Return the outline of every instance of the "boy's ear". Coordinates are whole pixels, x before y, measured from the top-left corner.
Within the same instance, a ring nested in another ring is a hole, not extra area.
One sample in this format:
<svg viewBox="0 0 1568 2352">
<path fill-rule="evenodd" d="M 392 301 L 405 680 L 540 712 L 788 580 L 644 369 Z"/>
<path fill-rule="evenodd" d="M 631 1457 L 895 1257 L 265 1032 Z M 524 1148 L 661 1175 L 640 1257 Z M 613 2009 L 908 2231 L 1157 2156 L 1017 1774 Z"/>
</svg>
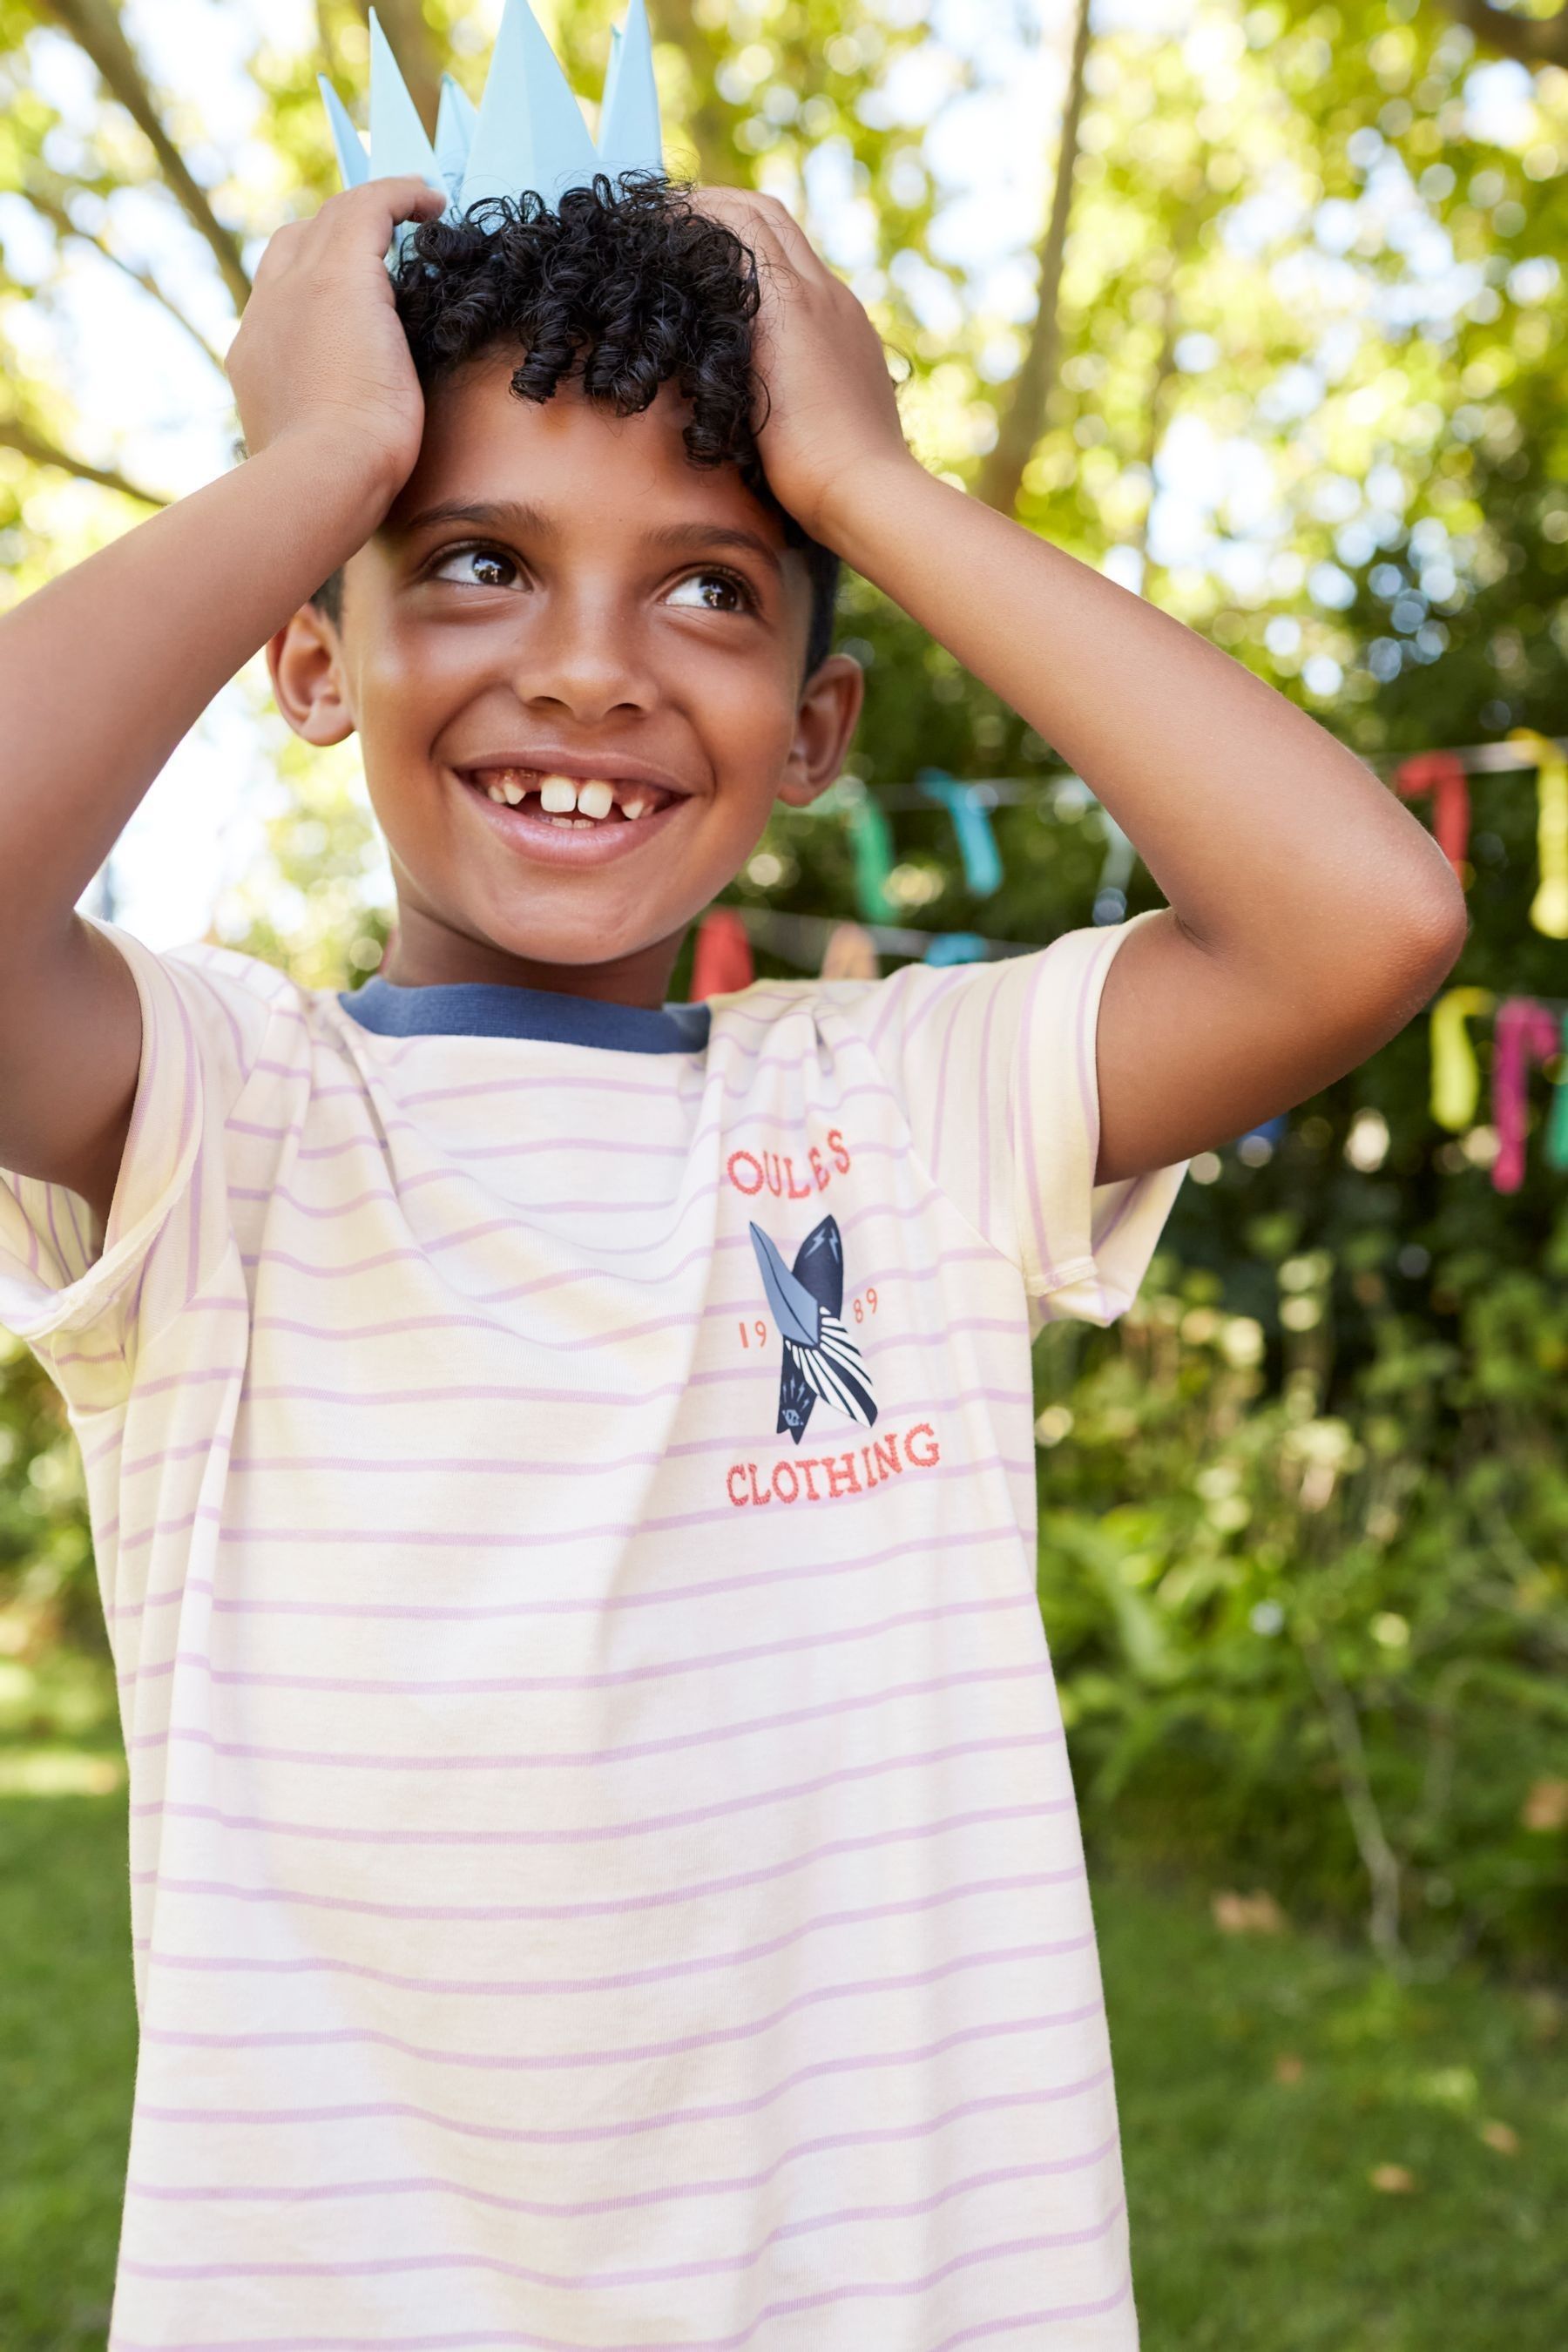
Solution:
<svg viewBox="0 0 1568 2352">
<path fill-rule="evenodd" d="M 776 797 L 791 807 L 808 806 L 837 779 L 860 715 L 865 691 L 864 671 L 850 656 L 839 654 L 827 657 L 806 681 L 797 713 L 795 738 Z"/>
<path fill-rule="evenodd" d="M 293 731 L 312 745 L 326 746 L 341 742 L 354 731 L 355 720 L 345 698 L 337 630 L 330 616 L 314 604 L 305 604 L 269 642 L 266 653 L 277 704 Z"/>
</svg>

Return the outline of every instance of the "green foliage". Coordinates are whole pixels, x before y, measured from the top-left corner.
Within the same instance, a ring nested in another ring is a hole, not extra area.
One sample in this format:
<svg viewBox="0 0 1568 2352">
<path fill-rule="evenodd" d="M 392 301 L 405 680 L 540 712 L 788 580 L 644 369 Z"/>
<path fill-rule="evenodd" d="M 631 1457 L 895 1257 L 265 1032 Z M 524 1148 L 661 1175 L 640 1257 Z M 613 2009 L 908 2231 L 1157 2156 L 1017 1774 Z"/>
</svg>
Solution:
<svg viewBox="0 0 1568 2352">
<path fill-rule="evenodd" d="M 1227 1310 L 1218 1277 L 1164 1260 L 1116 1336 L 1053 1328 L 1042 1339 L 1041 1591 L 1092 1818 L 1108 1835 L 1215 1868 L 1242 1869 L 1293 1903 L 1342 1916 L 1365 1913 L 1388 1958 L 1449 1957 L 1473 1948 L 1547 1962 L 1561 1949 L 1566 1897 L 1568 1584 L 1562 1563 L 1568 1509 L 1562 1373 L 1568 1340 L 1559 1269 L 1568 1240 L 1566 1216 L 1540 1271 L 1509 1270 L 1479 1255 L 1438 1265 L 1453 1304 L 1441 1329 L 1389 1272 L 1397 1235 L 1375 1227 L 1331 1246 L 1291 1246 L 1292 1219 L 1262 1217 L 1245 1230 L 1254 1264 L 1271 1262 L 1273 1297 L 1254 1316 Z"/>
</svg>

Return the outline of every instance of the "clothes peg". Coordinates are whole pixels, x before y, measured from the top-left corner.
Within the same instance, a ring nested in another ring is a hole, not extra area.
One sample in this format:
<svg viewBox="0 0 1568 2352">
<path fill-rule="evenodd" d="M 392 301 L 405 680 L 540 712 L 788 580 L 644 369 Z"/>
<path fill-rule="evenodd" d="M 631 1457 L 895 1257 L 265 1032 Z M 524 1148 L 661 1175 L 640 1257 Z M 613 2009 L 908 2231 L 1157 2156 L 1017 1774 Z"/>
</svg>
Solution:
<svg viewBox="0 0 1568 2352">
<path fill-rule="evenodd" d="M 751 984 L 755 974 L 749 937 L 740 916 L 732 908 L 714 908 L 703 918 L 697 933 L 689 1001 L 699 1003 L 717 996 L 738 992 Z"/>
<path fill-rule="evenodd" d="M 1431 1111 L 1436 1123 L 1455 1133 L 1462 1131 L 1474 1125 L 1479 1096 L 1479 1069 L 1467 1023 L 1490 1012 L 1496 1000 L 1492 992 L 1479 987 L 1458 987 L 1447 991 L 1433 1005 L 1430 1015 L 1431 1081 Z"/>
<path fill-rule="evenodd" d="M 830 981 L 875 981 L 879 977 L 880 968 L 876 943 L 869 932 L 860 924 L 841 921 L 832 932 L 823 957 L 821 978 Z"/>
<path fill-rule="evenodd" d="M 1402 762 L 1393 779 L 1397 794 L 1406 800 L 1431 794 L 1435 838 L 1456 874 L 1465 879 L 1471 812 L 1468 775 L 1458 754 L 1448 750 L 1418 754 Z"/>
<path fill-rule="evenodd" d="M 1521 1189 L 1525 1171 L 1528 1117 L 1528 1075 L 1531 1063 L 1552 1059 L 1558 1048 L 1558 1028 L 1547 1008 L 1534 999 L 1518 998 L 1507 1001 L 1499 1009 L 1495 1024 L 1492 1078 L 1493 1122 L 1499 1137 L 1499 1151 L 1492 1169 L 1492 1182 L 1498 1192 L 1511 1193 Z"/>
<path fill-rule="evenodd" d="M 1539 885 L 1530 910 L 1531 924 L 1545 936 L 1556 940 L 1568 940 L 1568 761 L 1552 740 L 1531 729 L 1512 730 L 1508 740 L 1532 753 L 1537 762 Z"/>
<path fill-rule="evenodd" d="M 973 933 L 954 932 L 935 935 L 924 957 L 925 964 L 931 966 L 950 966 L 986 960 L 986 941 L 982 938 Z"/>
<path fill-rule="evenodd" d="M 918 782 L 926 796 L 944 806 L 952 820 L 967 888 L 976 898 L 992 896 L 1003 881 L 1003 866 L 988 813 L 988 805 L 975 786 L 957 781 L 940 770 L 924 770 L 919 774 Z"/>
</svg>

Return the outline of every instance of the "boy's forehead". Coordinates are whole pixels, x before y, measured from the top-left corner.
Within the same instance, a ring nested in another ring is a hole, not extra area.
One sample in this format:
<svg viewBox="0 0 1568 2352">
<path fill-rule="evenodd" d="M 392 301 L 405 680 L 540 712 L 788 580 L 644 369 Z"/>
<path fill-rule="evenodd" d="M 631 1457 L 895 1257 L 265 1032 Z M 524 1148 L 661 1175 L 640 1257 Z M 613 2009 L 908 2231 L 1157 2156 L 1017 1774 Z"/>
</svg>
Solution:
<svg viewBox="0 0 1568 2352">
<path fill-rule="evenodd" d="M 416 467 L 386 520 L 385 530 L 396 538 L 445 509 L 488 506 L 528 509 L 537 526 L 565 537 L 612 532 L 627 541 L 687 528 L 744 536 L 786 579 L 805 570 L 797 551 L 789 548 L 781 517 L 751 492 L 734 464 L 695 467 L 687 453 L 682 435 L 691 412 L 671 385 L 665 385 L 647 411 L 623 418 L 591 403 L 576 383 L 566 383 L 544 404 L 519 397 L 510 388 L 518 355 L 500 352 L 473 362 L 427 394 L 425 434 Z"/>
</svg>

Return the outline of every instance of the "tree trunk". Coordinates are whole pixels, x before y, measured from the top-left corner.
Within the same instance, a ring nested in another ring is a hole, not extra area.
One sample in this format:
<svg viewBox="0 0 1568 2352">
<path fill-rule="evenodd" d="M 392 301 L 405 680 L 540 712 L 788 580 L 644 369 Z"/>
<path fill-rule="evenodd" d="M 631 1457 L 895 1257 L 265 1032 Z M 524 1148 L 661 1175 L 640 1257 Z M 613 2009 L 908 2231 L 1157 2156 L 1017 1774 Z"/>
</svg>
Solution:
<svg viewBox="0 0 1568 2352">
<path fill-rule="evenodd" d="M 1078 0 L 1072 52 L 1063 109 L 1055 185 L 1050 213 L 1039 250 L 1039 301 L 1028 346 L 1000 415 L 997 442 L 983 466 L 978 491 L 986 503 L 1009 515 L 1016 508 L 1026 468 L 1044 428 L 1046 406 L 1055 382 L 1060 344 L 1060 291 L 1091 33 L 1091 0 Z"/>
<path fill-rule="evenodd" d="M 420 0 L 375 0 L 376 13 L 399 65 L 413 101 L 427 130 L 433 134 L 438 110 L 442 67 L 435 37 L 424 16 Z M 360 15 L 368 22 L 371 0 L 356 0 Z"/>
<path fill-rule="evenodd" d="M 43 0 L 49 12 L 91 61 L 110 95 L 128 112 L 152 145 L 166 184 L 210 249 L 237 307 L 242 309 L 251 289 L 237 237 L 216 218 L 205 192 L 190 173 L 164 123 L 149 84 L 121 22 L 118 0 Z"/>
</svg>

